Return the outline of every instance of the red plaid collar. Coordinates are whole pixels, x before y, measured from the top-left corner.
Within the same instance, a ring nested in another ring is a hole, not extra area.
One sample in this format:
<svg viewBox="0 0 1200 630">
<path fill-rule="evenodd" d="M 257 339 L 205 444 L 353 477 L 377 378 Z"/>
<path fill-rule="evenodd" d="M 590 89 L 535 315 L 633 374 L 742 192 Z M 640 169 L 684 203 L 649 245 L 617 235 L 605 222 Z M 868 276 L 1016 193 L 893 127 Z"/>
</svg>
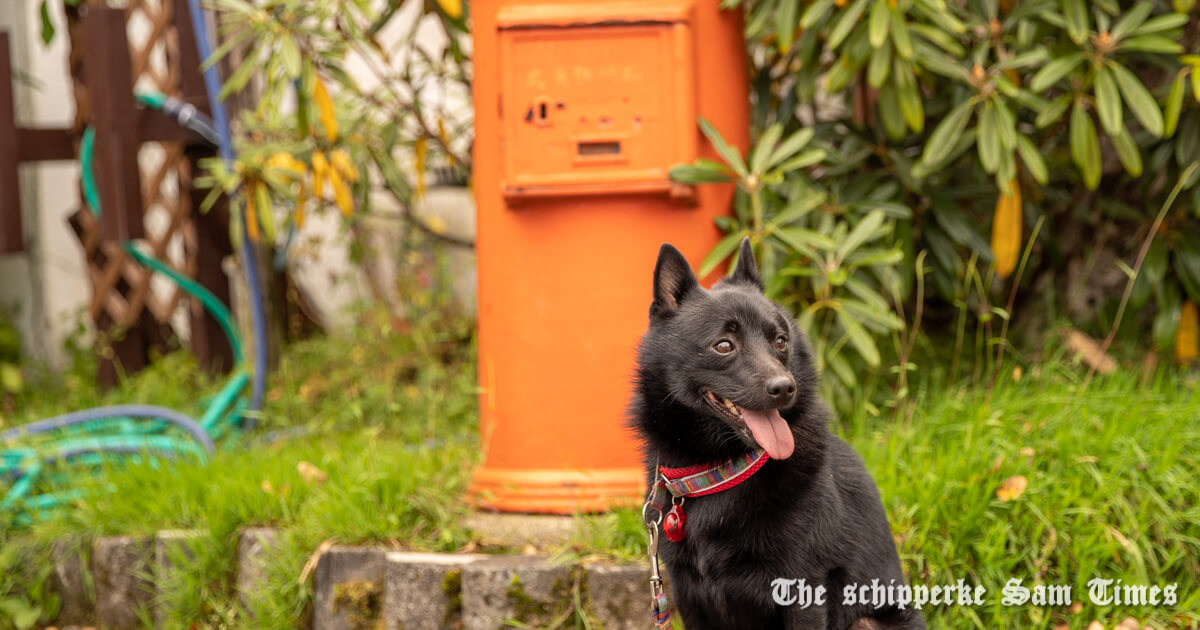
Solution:
<svg viewBox="0 0 1200 630">
<path fill-rule="evenodd" d="M 734 487 L 750 478 L 771 458 L 763 449 L 755 449 L 745 454 L 713 465 L 700 465 L 678 468 L 658 467 L 659 477 L 656 481 L 652 501 L 660 506 L 665 505 L 666 499 L 665 493 L 657 492 L 660 488 L 665 490 L 673 497 L 696 497 L 717 493 Z"/>
</svg>

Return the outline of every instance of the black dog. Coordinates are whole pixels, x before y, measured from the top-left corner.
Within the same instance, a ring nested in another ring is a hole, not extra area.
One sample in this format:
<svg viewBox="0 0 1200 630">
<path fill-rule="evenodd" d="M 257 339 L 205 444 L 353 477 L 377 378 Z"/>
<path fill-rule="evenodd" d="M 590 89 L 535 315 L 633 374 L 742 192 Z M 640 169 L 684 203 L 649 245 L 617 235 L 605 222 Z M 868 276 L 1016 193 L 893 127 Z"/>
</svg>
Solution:
<svg viewBox="0 0 1200 630">
<path fill-rule="evenodd" d="M 765 296 L 748 240 L 743 240 L 735 272 L 710 290 L 701 288 L 681 252 L 667 243 L 661 248 L 655 271 L 649 330 L 641 341 L 632 423 L 644 442 L 647 471 L 655 481 L 656 468 L 705 467 L 764 451 L 771 459 L 734 488 L 684 500 L 685 538 L 680 542 L 661 541 L 660 553 L 669 573 L 671 605 L 689 630 L 775 628 L 829 630 L 888 628 L 924 629 L 926 625 L 917 611 L 892 605 L 843 604 L 846 585 L 904 585 L 904 577 L 877 488 L 856 452 L 828 430 L 829 411 L 817 395 L 817 376 L 811 347 L 793 320 Z M 825 587 L 824 606 L 778 605 L 773 594 L 774 579 L 803 579 L 809 587 Z"/>
</svg>

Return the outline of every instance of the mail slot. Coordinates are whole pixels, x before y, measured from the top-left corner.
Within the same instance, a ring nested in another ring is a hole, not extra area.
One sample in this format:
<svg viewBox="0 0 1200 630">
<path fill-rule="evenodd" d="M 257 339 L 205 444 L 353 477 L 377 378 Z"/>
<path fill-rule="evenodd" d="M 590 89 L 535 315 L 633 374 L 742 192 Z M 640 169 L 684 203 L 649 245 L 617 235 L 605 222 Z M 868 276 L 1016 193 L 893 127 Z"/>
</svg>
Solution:
<svg viewBox="0 0 1200 630">
<path fill-rule="evenodd" d="M 610 194 L 618 189 L 666 193 L 672 188 L 666 174 L 671 165 L 691 160 L 696 156 L 693 6 L 650 2 L 516 6 L 501 9 L 498 18 L 500 71 L 503 79 L 500 101 L 503 141 L 511 147 L 535 147 L 539 150 L 506 150 L 503 162 L 504 191 L 510 197 L 574 194 Z"/>
<path fill-rule="evenodd" d="M 646 325 L 655 257 L 661 242 L 672 241 L 697 265 L 720 238 L 713 219 L 730 211 L 733 186 L 682 187 L 669 181 L 669 168 L 701 156 L 716 157 L 697 128 L 698 115 L 712 122 L 730 142 L 744 149 L 748 142 L 746 76 L 740 10 L 720 11 L 717 0 L 523 2 L 519 0 L 481 0 L 472 4 L 476 127 L 473 186 L 477 200 L 478 338 L 482 464 L 473 474 L 468 492 L 479 506 L 505 511 L 560 513 L 601 510 L 619 502 L 636 500 L 644 484 L 637 445 L 625 425 L 637 342 Z"/>
</svg>

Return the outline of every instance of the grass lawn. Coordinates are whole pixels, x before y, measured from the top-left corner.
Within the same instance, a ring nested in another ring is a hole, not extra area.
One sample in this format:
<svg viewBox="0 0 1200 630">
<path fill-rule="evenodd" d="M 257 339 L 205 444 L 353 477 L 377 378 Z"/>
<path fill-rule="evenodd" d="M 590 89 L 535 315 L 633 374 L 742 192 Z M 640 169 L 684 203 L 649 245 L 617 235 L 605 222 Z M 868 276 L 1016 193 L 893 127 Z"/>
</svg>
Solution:
<svg viewBox="0 0 1200 630">
<path fill-rule="evenodd" d="M 1081 392 L 1082 370 L 1058 358 L 1024 368 L 1024 378 L 1001 378 L 992 391 L 930 373 L 916 384 L 917 406 L 908 421 L 859 413 L 839 423 L 839 431 L 862 455 L 881 489 L 911 582 L 932 585 L 965 581 L 988 588 L 987 605 L 924 609 L 933 628 L 1050 628 L 1061 622 L 1080 629 L 1096 618 L 1109 627 L 1129 615 L 1159 627 L 1196 627 L 1200 605 L 1200 383 L 1173 370 L 1161 370 L 1147 383 L 1129 371 L 1098 379 Z M 468 323 L 435 319 L 407 324 L 366 319 L 352 338 L 321 338 L 291 346 L 271 382 L 262 430 L 228 442 L 211 462 L 133 463 L 85 482 L 88 494 L 70 510 L 30 527 L 10 528 L 10 515 L 0 514 L 0 602 L 7 598 L 47 607 L 38 587 L 51 540 L 85 541 L 101 534 L 152 532 L 164 528 L 198 529 L 211 540 L 184 571 L 174 611 L 198 627 L 227 626 L 238 607 L 232 587 L 237 529 L 251 524 L 282 527 L 283 547 L 270 571 L 270 587 L 252 600 L 255 624 L 269 628 L 291 627 L 310 605 L 310 584 L 296 579 L 321 542 L 386 544 L 399 548 L 450 551 L 479 545 L 460 524 L 466 507 L 459 500 L 477 456 L 474 371 Z M 70 381 L 24 394 L 8 424 L 101 403 L 150 401 L 194 411 L 199 397 L 216 389 L 185 358 L 172 356 L 99 401 L 78 393 Z M 645 540 L 635 511 L 586 517 L 584 533 L 559 554 L 640 558 Z M 1093 576 L 1146 585 L 1178 583 L 1178 603 L 1172 607 L 1093 606 L 1085 585 Z M 1081 611 L 1062 606 L 1001 606 L 1001 590 L 1010 577 L 1025 584 L 1068 584 Z M 1015 475 L 1028 481 L 1020 496 L 1002 502 L 996 490 Z"/>
</svg>

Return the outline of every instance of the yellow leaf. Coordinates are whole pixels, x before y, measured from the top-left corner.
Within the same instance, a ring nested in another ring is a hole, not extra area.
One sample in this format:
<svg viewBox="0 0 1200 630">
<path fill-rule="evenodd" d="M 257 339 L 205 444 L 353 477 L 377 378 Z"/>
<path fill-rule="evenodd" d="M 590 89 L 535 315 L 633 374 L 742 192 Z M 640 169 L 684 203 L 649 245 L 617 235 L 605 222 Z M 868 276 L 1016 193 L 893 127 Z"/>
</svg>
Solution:
<svg viewBox="0 0 1200 630">
<path fill-rule="evenodd" d="M 432 216 L 428 220 L 427 225 L 435 234 L 444 235 L 448 232 L 448 226 L 445 220 L 439 216 Z"/>
<path fill-rule="evenodd" d="M 319 200 L 324 199 L 324 184 L 329 166 L 324 153 L 320 151 L 315 151 L 312 156 L 313 192 L 313 197 Z"/>
<path fill-rule="evenodd" d="M 1117 363 L 1106 352 L 1102 352 L 1100 344 L 1083 332 L 1071 328 L 1066 334 L 1066 343 L 1069 350 L 1082 358 L 1089 366 L 1102 374 L 1111 374 L 1118 368 Z"/>
<path fill-rule="evenodd" d="M 462 13 L 462 4 L 461 0 L 438 0 L 438 5 L 446 15 L 452 19 L 457 19 L 461 17 Z"/>
<path fill-rule="evenodd" d="M 326 473 L 314 465 L 306 461 L 300 461 L 297 466 L 298 472 L 305 481 L 311 483 L 324 483 L 328 477 Z"/>
<path fill-rule="evenodd" d="M 336 169 L 331 169 L 328 174 L 335 199 L 335 203 L 339 208 L 344 216 L 349 216 L 353 210 L 353 198 L 349 187 Z"/>
<path fill-rule="evenodd" d="M 1200 339 L 1200 316 L 1198 316 L 1197 305 L 1189 299 L 1186 299 L 1181 307 L 1180 318 L 1175 339 L 1175 357 L 1177 362 L 1182 365 L 1189 365 L 1195 361 L 1198 355 Z"/>
<path fill-rule="evenodd" d="M 995 495 L 1003 502 L 1008 502 L 1017 499 L 1023 494 L 1027 487 L 1027 479 L 1021 475 L 1016 475 L 1005 480 L 997 490 Z"/>
<path fill-rule="evenodd" d="M 336 149 L 330 153 L 329 161 L 332 167 L 340 172 L 343 178 L 351 182 L 357 182 L 358 178 L 358 172 L 356 168 L 352 163 L 348 154 L 344 149 Z"/>
<path fill-rule="evenodd" d="M 296 204 L 294 214 L 294 223 L 297 228 L 302 227 L 304 219 L 305 205 L 307 201 L 307 190 L 302 181 L 300 182 L 298 190 Z"/>
<path fill-rule="evenodd" d="M 247 235 L 251 242 L 258 242 L 259 238 L 258 221 L 256 210 L 256 199 L 257 193 L 256 188 L 259 182 L 250 182 L 246 188 L 244 195 L 246 216 L 245 220 L 247 231 Z"/>
<path fill-rule="evenodd" d="M 334 106 L 323 81 L 318 77 L 314 77 L 314 83 L 312 99 L 318 110 L 319 119 L 325 130 L 327 139 L 331 142 L 336 142 L 338 135 L 338 126 L 335 114 Z"/>
<path fill-rule="evenodd" d="M 1001 191 L 996 203 L 992 228 L 991 247 L 995 256 L 996 273 L 1002 278 L 1008 277 L 1016 267 L 1020 255 L 1022 231 L 1021 193 L 1018 180 L 1015 178 L 1009 182 L 1009 192 Z"/>
<path fill-rule="evenodd" d="M 437 121 L 438 138 L 444 147 L 449 147 L 449 139 L 445 127 L 444 119 L 439 114 Z M 454 157 L 447 149 L 446 153 L 447 165 L 452 168 L 457 164 Z"/>
<path fill-rule="evenodd" d="M 282 171 L 281 175 L 290 179 L 294 179 L 298 177 L 303 177 L 307 171 L 306 166 L 301 162 L 295 159 L 291 154 L 284 152 L 280 152 L 273 155 L 267 160 L 266 165 L 269 168 L 278 171 Z"/>
<path fill-rule="evenodd" d="M 425 166 L 427 150 L 427 138 L 421 137 L 415 141 L 415 159 L 416 181 L 414 195 L 417 200 L 424 198 L 425 186 Z"/>
</svg>

